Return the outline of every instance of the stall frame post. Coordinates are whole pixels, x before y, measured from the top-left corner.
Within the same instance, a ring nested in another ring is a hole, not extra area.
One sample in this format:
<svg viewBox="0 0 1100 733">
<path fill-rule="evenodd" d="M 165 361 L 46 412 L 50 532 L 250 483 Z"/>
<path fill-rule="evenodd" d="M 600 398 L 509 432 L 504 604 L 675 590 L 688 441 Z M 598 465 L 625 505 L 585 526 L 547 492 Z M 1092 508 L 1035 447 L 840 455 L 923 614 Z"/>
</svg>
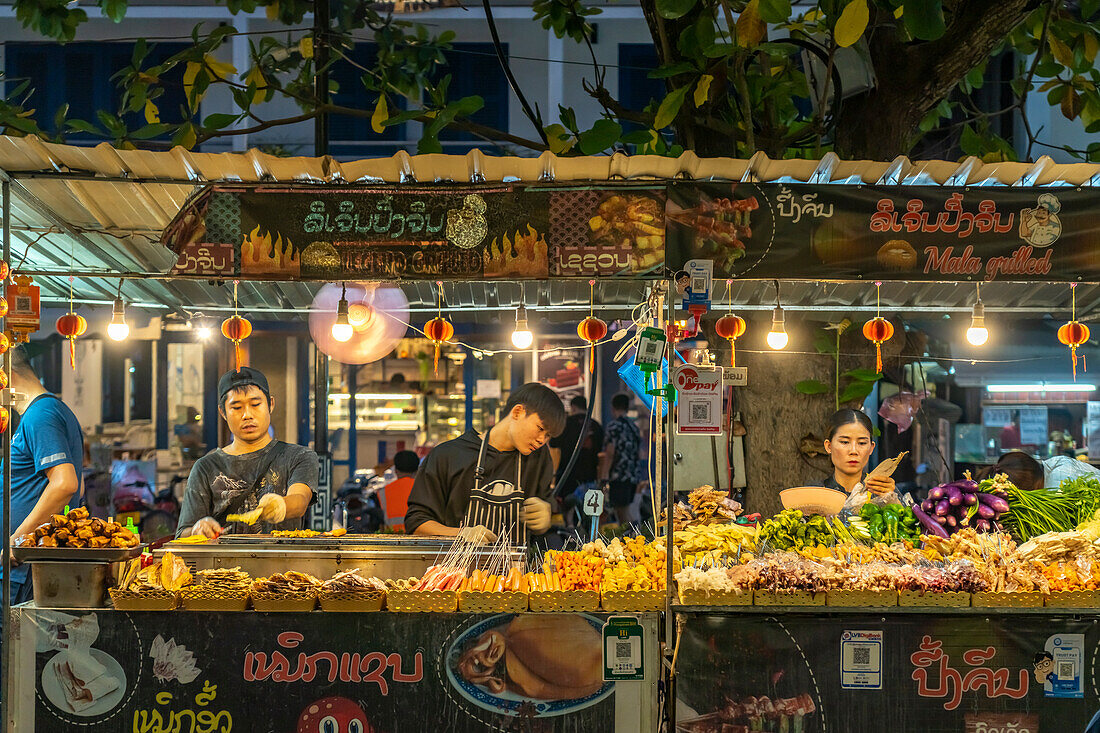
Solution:
<svg viewBox="0 0 1100 733">
<path fill-rule="evenodd" d="M 0 694 L 9 702 L 7 706 L 0 705 L 5 710 L 0 729 L 8 732 L 11 706 L 7 690 L 11 677 L 10 668 L 12 639 L 11 630 L 10 542 L 11 484 L 11 424 L 0 436 L 0 451 L 3 461 L 3 499 L 2 503 L 3 545 L 0 549 L 0 565 L 3 569 L 2 590 L 2 653 L 0 657 L 0 680 L 4 681 Z M 11 201 L 10 181 L 6 177 L 0 184 L 0 198 L 2 202 L 2 257 L 5 262 L 10 262 L 10 237 Z M 11 374 L 12 355 L 10 349 L 3 354 L 3 368 L 6 374 Z M 5 407 L 11 409 L 10 388 L 3 390 Z M 7 297 L 10 277 L 4 280 L 3 295 Z M 7 317 L 0 319 L 0 330 L 6 330 Z"/>
</svg>

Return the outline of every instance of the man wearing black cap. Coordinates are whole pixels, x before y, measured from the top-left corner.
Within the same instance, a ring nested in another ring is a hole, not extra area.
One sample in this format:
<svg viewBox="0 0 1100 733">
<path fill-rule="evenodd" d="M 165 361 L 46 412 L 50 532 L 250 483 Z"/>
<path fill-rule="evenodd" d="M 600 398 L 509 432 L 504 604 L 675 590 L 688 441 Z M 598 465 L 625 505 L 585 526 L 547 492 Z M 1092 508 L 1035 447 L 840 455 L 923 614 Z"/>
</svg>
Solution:
<svg viewBox="0 0 1100 733">
<path fill-rule="evenodd" d="M 316 454 L 307 448 L 273 439 L 269 432 L 274 402 L 265 376 L 256 369 L 244 367 L 221 376 L 218 386 L 220 415 L 228 424 L 234 439 L 229 446 L 212 451 L 195 463 L 190 473 L 177 529 L 177 536 L 196 534 L 215 537 L 224 532 L 250 533 L 300 529 L 318 480 L 318 462 Z M 227 515 L 244 514 L 254 510 L 260 510 L 259 520 L 252 524 L 236 522 L 227 526 Z"/>
</svg>

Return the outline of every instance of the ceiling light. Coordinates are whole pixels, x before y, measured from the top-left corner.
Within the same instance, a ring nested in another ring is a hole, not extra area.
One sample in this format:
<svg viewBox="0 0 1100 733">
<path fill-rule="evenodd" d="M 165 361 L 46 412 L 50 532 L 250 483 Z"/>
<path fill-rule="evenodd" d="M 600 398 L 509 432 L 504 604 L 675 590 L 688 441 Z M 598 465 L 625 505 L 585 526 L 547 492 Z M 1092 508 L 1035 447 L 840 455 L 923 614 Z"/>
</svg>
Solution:
<svg viewBox="0 0 1100 733">
<path fill-rule="evenodd" d="M 767 336 L 767 343 L 769 347 L 775 350 L 783 350 L 788 344 L 788 336 L 785 330 L 785 321 L 783 309 L 780 307 L 776 307 L 773 313 L 773 320 L 771 329 Z"/>
<path fill-rule="evenodd" d="M 120 297 L 115 299 L 114 304 L 112 317 L 107 327 L 107 334 L 113 341 L 124 341 L 128 336 L 130 330 L 125 318 L 125 308 L 123 300 Z"/>
<path fill-rule="evenodd" d="M 986 387 L 986 391 L 992 393 L 1017 392 L 1091 392 L 1096 390 L 1096 386 L 1089 384 L 1073 384 L 1039 383 L 1037 384 L 991 384 Z"/>
<path fill-rule="evenodd" d="M 345 296 L 346 294 L 343 290 L 338 305 L 336 319 L 331 328 L 331 334 L 334 339 L 339 342 L 346 342 L 350 340 L 354 334 L 354 330 L 349 320 L 349 306 Z"/>
<path fill-rule="evenodd" d="M 980 289 L 977 300 L 973 306 L 972 321 L 966 333 L 967 340 L 971 345 L 978 346 L 982 346 L 987 342 L 988 336 L 988 331 L 985 326 L 984 317 L 984 306 L 980 298 Z"/>
<path fill-rule="evenodd" d="M 516 326 L 511 336 L 511 340 L 514 347 L 521 350 L 530 348 L 533 342 L 533 332 L 529 329 L 525 307 L 521 305 L 517 310 L 516 315 Z"/>
</svg>

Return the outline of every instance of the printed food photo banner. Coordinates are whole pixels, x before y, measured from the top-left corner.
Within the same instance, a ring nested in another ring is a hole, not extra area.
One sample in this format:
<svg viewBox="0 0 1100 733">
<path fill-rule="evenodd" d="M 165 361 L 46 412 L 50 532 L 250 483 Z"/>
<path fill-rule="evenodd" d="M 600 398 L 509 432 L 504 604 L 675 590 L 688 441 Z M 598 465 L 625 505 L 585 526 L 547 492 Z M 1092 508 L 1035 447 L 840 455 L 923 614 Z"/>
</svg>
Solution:
<svg viewBox="0 0 1100 733">
<path fill-rule="evenodd" d="M 1068 187 L 1039 188 L 839 185 L 673 182 L 647 185 L 609 183 L 582 187 L 508 185 L 384 186 L 217 185 L 205 188 L 188 201 L 164 232 L 161 241 L 179 256 L 172 274 L 276 280 L 316 279 L 542 279 L 562 277 L 664 278 L 680 270 L 691 260 L 713 260 L 715 278 L 943 281 L 1100 281 L 1100 224 L 1093 214 L 1099 202 L 1093 190 Z"/>
<path fill-rule="evenodd" d="M 724 615 L 684 614 L 675 685 L 677 733 L 847 733 L 855 731 L 889 731 L 896 733 L 1096 733 L 1100 730 L 1100 629 L 1096 620 L 1044 615 L 856 614 Z"/>
<path fill-rule="evenodd" d="M 15 613 L 17 654 L 5 707 L 27 730 L 162 733 L 170 731 L 284 733 L 395 733 L 509 731 L 611 733 L 636 730 L 656 717 L 656 662 L 643 681 L 605 682 L 602 629 L 607 617 L 585 614 L 459 614 L 191 613 L 61 612 L 18 608 Z M 644 620 L 651 658 L 656 658 L 656 615 Z"/>
</svg>

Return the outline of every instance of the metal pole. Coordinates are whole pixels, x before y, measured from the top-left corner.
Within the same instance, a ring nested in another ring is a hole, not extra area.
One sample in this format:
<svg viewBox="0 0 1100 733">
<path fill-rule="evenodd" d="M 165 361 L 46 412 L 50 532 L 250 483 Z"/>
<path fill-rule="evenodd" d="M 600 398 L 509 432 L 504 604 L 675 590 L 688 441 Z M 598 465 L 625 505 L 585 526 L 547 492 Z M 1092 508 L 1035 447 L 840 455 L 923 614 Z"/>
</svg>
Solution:
<svg viewBox="0 0 1100 733">
<path fill-rule="evenodd" d="M 664 482 L 666 522 L 666 612 L 665 638 L 666 654 L 675 647 L 676 622 L 672 609 L 674 598 L 674 587 L 673 558 L 674 548 L 673 533 L 674 497 L 673 474 L 674 450 L 673 405 L 666 401 L 668 419 L 667 424 L 667 454 L 665 460 Z M 663 289 L 667 307 L 667 317 L 662 328 L 675 322 L 675 304 L 672 288 L 665 282 Z M 666 694 L 666 708 L 669 712 L 670 729 L 674 729 L 675 715 L 675 704 L 672 698 L 674 682 L 670 674 Z M 674 343 L 670 336 L 668 340 L 668 385 L 673 383 L 673 373 L 676 363 Z M 655 473 L 661 474 L 659 462 Z M 662 421 L 658 420 L 659 428 Z"/>
<path fill-rule="evenodd" d="M 11 424 L 0 436 L 0 448 L 3 460 L 3 500 L 2 504 L 3 542 L 0 552 L 0 566 L 3 570 L 2 593 L 3 614 L 2 655 L 0 662 L 0 677 L 3 681 L 4 719 L 0 725 L 0 729 L 7 731 L 12 729 L 9 724 L 13 701 L 8 692 L 11 686 L 12 676 L 10 672 L 11 648 L 11 607 L 10 564 L 11 468 Z M 4 262 L 11 262 L 10 231 L 11 201 L 9 181 L 5 180 L 0 185 L 0 197 L 2 201 L 2 255 Z M 3 356 L 3 369 L 6 374 L 11 375 L 12 355 L 9 349 Z M 3 296 L 8 297 L 9 277 L 3 282 Z M 9 398 L 5 407 L 11 410 L 10 389 L 3 391 Z M 0 330 L 6 330 L 7 319 L 0 320 Z"/>
<path fill-rule="evenodd" d="M 314 345 L 314 450 L 319 455 L 327 453 L 329 449 L 328 444 L 328 356 Z"/>
<path fill-rule="evenodd" d="M 329 75 L 328 71 L 329 53 L 330 11 L 329 0 L 315 0 L 314 5 L 314 57 L 316 73 L 314 79 L 314 90 L 319 106 L 327 105 L 329 101 Z M 322 112 L 315 117 L 315 156 L 323 156 L 328 154 L 328 112 Z"/>
</svg>

